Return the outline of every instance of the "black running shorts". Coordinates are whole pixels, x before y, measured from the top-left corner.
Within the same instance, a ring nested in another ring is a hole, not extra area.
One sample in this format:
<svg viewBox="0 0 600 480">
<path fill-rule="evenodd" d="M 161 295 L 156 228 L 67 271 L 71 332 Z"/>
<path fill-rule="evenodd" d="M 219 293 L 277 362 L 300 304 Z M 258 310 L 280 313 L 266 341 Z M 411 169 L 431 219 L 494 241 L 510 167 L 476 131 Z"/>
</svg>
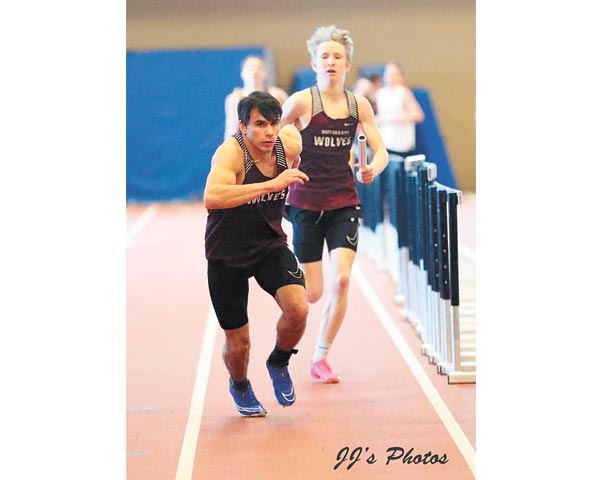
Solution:
<svg viewBox="0 0 600 480">
<path fill-rule="evenodd" d="M 294 252 L 300 263 L 308 263 L 322 260 L 324 242 L 327 242 L 328 251 L 342 247 L 356 251 L 358 244 L 359 219 L 363 216 L 361 205 L 357 205 L 328 211 L 311 211 L 288 205 L 287 215 L 293 226 L 293 244 Z"/>
<path fill-rule="evenodd" d="M 305 287 L 304 274 L 296 258 L 288 247 L 278 247 L 262 257 L 252 265 L 245 267 L 231 267 L 220 262 L 208 261 L 208 284 L 212 304 L 221 327 L 226 330 L 239 328 L 248 323 L 247 309 L 249 286 L 249 278 L 253 276 L 262 289 L 274 296 L 279 288 L 286 285 L 295 284 Z"/>
</svg>

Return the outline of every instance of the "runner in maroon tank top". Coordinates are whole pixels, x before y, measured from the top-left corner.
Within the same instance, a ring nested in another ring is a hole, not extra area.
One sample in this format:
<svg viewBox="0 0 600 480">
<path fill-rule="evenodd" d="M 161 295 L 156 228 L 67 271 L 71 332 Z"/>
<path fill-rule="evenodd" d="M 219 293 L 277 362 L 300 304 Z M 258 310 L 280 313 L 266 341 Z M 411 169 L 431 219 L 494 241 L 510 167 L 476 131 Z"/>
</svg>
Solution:
<svg viewBox="0 0 600 480">
<path fill-rule="evenodd" d="M 290 406 L 295 402 L 296 394 L 287 368 L 289 360 L 304 331 L 308 311 L 304 275 L 296 258 L 287 245 L 287 239 L 281 225 L 285 199 L 290 185 L 307 183 L 309 176 L 293 167 L 302 149 L 300 133 L 291 125 L 280 128 L 281 106 L 275 98 L 266 92 L 254 92 L 239 101 L 238 110 L 240 134 L 226 139 L 214 154 L 204 194 L 204 202 L 209 212 L 205 236 L 205 247 L 208 264 L 208 281 L 211 300 L 218 320 L 225 333 L 224 361 L 230 375 L 229 389 L 239 414 L 245 417 L 264 416 L 267 412 L 255 396 L 247 376 L 250 342 L 247 312 L 249 278 L 253 277 L 262 288 L 273 296 L 282 311 L 278 321 L 275 347 L 267 360 L 267 369 L 272 380 L 275 396 L 278 402 L 284 406 Z"/>
<path fill-rule="evenodd" d="M 317 86 L 294 93 L 285 103 L 283 109 L 282 124 L 294 124 L 301 133 L 303 146 L 301 170 L 310 177 L 310 182 L 290 186 L 288 219 L 293 223 L 294 252 L 305 269 L 308 302 L 316 302 L 323 294 L 322 251 L 326 241 L 332 267 L 330 295 L 322 315 L 319 337 L 311 365 L 311 376 L 327 383 L 339 383 L 339 376 L 332 371 L 327 359 L 330 347 L 342 323 L 346 311 L 350 275 L 358 244 L 358 219 L 362 216 L 360 203 L 354 179 L 354 162 L 351 150 L 358 126 L 362 128 L 373 154 L 372 163 L 356 171 L 357 181 L 368 184 L 386 168 L 388 158 L 371 105 L 367 99 L 344 89 L 345 77 L 351 66 L 353 44 L 348 31 L 331 26 L 318 28 L 307 42 L 312 68 L 316 72 Z"/>
</svg>

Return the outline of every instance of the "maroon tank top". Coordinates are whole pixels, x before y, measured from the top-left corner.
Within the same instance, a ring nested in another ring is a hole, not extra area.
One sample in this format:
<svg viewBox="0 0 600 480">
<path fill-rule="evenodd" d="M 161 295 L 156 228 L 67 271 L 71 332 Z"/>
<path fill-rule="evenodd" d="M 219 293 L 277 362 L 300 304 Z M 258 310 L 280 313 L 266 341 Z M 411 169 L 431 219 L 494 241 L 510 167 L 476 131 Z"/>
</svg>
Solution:
<svg viewBox="0 0 600 480">
<path fill-rule="evenodd" d="M 345 90 L 350 114 L 347 118 L 333 119 L 325 114 L 318 89 L 316 86 L 311 88 L 312 102 L 312 116 L 308 125 L 301 132 L 303 149 L 301 155 L 300 170 L 309 175 L 310 181 L 302 185 L 294 183 L 291 187 L 287 202 L 292 205 L 309 210 L 331 210 L 349 206 L 359 205 L 360 201 L 357 191 L 353 171 L 349 165 L 349 154 L 358 124 L 358 110 L 355 96 L 350 90 Z"/>
<path fill-rule="evenodd" d="M 219 261 L 231 266 L 244 267 L 254 262 L 273 248 L 287 245 L 287 237 L 282 228 L 281 223 L 286 196 L 288 192 L 287 188 L 279 192 L 274 192 L 262 195 L 240 206 L 226 209 L 209 209 L 205 237 L 205 246 L 206 258 L 211 261 Z M 245 176 L 243 184 L 248 184 L 264 182 L 271 179 L 263 174 L 255 165 L 240 133 L 234 136 L 244 152 L 244 160 Z M 275 143 L 277 170 L 277 176 L 288 168 L 284 149 L 279 136 Z"/>
</svg>

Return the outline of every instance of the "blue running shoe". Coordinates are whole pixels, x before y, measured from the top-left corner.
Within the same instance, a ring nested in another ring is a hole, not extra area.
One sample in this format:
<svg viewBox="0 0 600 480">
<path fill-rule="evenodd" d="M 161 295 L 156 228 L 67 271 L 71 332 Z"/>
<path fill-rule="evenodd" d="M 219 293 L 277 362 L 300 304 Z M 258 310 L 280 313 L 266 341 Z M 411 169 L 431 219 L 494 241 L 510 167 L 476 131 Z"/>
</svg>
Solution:
<svg viewBox="0 0 600 480">
<path fill-rule="evenodd" d="M 235 389 L 233 385 L 233 382 L 230 378 L 230 392 L 234 400 L 235 405 L 240 415 L 244 417 L 264 417 L 267 412 L 261 403 L 256 398 L 251 385 L 249 382 L 248 387 L 245 391 L 241 392 Z"/>
<path fill-rule="evenodd" d="M 295 402 L 296 398 L 294 387 L 288 371 L 288 367 L 286 366 L 281 367 L 270 365 L 267 361 L 266 365 L 273 383 L 274 392 L 277 400 L 282 406 L 290 406 Z"/>
</svg>

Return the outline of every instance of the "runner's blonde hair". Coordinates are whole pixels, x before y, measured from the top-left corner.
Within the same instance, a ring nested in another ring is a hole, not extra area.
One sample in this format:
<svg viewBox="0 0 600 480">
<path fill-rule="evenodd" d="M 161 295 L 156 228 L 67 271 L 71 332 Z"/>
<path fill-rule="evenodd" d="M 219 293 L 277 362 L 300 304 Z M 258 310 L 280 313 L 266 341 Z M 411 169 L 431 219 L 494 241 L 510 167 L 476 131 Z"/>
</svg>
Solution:
<svg viewBox="0 0 600 480">
<path fill-rule="evenodd" d="M 316 60 L 317 50 L 320 44 L 327 41 L 334 41 L 339 43 L 345 48 L 348 61 L 351 61 L 354 47 L 352 38 L 350 36 L 348 30 L 339 29 L 334 25 L 330 25 L 317 28 L 315 32 L 307 42 L 307 49 L 313 60 Z"/>
</svg>

